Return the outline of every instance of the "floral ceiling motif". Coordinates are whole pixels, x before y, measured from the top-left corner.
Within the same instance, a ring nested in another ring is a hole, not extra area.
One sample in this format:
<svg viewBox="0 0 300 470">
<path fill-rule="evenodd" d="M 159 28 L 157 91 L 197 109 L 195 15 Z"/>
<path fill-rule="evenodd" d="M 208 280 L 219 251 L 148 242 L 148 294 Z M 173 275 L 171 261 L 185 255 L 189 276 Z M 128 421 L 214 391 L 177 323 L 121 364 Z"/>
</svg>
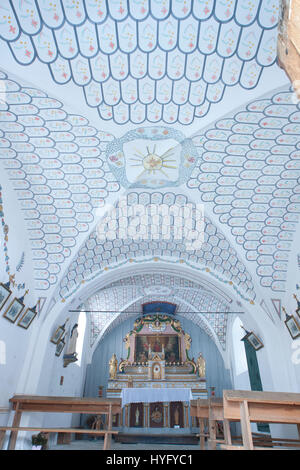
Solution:
<svg viewBox="0 0 300 470">
<path fill-rule="evenodd" d="M 54 81 L 60 85 L 72 81 L 82 89 L 88 105 L 97 109 L 101 118 L 123 124 L 128 122 L 140 124 L 147 120 L 153 123 L 162 122 L 169 124 L 178 123 L 187 125 L 207 114 L 211 104 L 220 102 L 226 88 L 239 84 L 242 88 L 253 89 L 259 81 L 263 68 L 274 64 L 276 56 L 278 1 L 217 0 L 128 0 L 55 0 L 2 0 L 0 8 L 0 37 L 8 42 L 11 52 L 18 63 L 29 66 L 35 59 L 47 65 Z"/>
</svg>

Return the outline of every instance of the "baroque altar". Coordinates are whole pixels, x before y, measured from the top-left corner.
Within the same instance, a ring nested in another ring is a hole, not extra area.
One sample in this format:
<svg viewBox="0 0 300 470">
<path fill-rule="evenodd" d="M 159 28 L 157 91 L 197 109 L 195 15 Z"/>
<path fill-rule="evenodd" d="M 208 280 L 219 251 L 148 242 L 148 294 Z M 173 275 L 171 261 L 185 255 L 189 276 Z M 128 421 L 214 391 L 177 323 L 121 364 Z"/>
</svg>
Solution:
<svg viewBox="0 0 300 470">
<path fill-rule="evenodd" d="M 164 314 L 152 314 L 140 317 L 135 320 L 133 330 L 128 333 L 123 340 L 127 351 L 127 357 L 118 359 L 114 354 L 109 363 L 110 375 L 107 390 L 107 398 L 121 398 L 123 402 L 122 414 L 112 424 L 122 432 L 133 432 L 136 427 L 139 433 L 163 431 L 192 433 L 194 427 L 197 432 L 197 424 L 195 418 L 190 418 L 190 399 L 207 398 L 207 391 L 205 373 L 205 360 L 201 354 L 196 361 L 190 357 L 191 339 L 190 335 L 183 330 L 178 319 Z"/>
</svg>

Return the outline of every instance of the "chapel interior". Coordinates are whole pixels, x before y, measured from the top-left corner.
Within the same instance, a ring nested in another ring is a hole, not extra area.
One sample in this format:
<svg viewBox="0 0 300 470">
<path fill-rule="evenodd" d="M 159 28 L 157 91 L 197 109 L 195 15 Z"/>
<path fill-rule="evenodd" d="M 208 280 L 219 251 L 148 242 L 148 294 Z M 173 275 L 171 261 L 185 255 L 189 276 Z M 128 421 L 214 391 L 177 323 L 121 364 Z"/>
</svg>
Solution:
<svg viewBox="0 0 300 470">
<path fill-rule="evenodd" d="M 0 13 L 0 450 L 110 449 L 171 448 L 200 450 L 300 449 L 300 0 L 1 0 Z"/>
</svg>

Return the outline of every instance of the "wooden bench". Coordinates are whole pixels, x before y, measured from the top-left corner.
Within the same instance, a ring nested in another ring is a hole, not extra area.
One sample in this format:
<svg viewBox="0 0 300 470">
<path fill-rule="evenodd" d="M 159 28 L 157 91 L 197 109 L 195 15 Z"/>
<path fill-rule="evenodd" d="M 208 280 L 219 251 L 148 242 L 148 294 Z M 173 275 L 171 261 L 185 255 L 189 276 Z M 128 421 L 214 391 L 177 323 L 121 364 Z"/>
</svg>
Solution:
<svg viewBox="0 0 300 470">
<path fill-rule="evenodd" d="M 269 445 L 265 447 L 254 446 L 251 430 L 251 422 L 255 422 L 297 424 L 299 436 L 300 436 L 300 394 L 296 393 L 273 392 L 253 391 L 223 390 L 224 419 L 224 428 L 225 444 L 220 448 L 229 449 L 257 450 L 266 449 L 273 449 Z M 229 423 L 231 421 L 240 421 L 242 433 L 242 446 L 236 446 L 232 444 Z M 290 440 L 290 443 L 297 444 L 298 440 Z"/>
<path fill-rule="evenodd" d="M 42 432 L 46 434 L 50 433 L 79 434 L 101 435 L 106 437 L 108 435 L 113 435 L 118 434 L 118 431 L 110 430 L 96 430 L 72 428 L 57 428 L 35 427 L 20 427 L 4 426 L 0 426 L 0 450 L 2 449 L 6 431 L 16 431 L 14 432 L 29 431 Z"/>
<path fill-rule="evenodd" d="M 112 416 L 121 413 L 121 400 L 117 398 L 85 398 L 63 397 L 55 397 L 32 395 L 15 395 L 9 400 L 12 404 L 12 408 L 15 412 L 12 426 L 1 427 L 1 436 L 0 441 L 2 446 L 6 431 L 11 431 L 9 446 L 9 450 L 15 449 L 17 437 L 19 431 L 33 431 L 75 433 L 100 435 L 104 435 L 104 442 L 103 449 L 107 451 L 110 447 L 112 434 L 117 434 L 117 431 L 112 431 Z M 20 427 L 22 412 L 39 412 L 62 413 L 77 413 L 101 415 L 108 415 L 108 425 L 106 430 L 99 430 L 95 429 L 91 430 L 66 428 L 28 427 Z"/>
<path fill-rule="evenodd" d="M 199 432 L 198 436 L 200 437 L 200 449 L 205 451 L 205 437 L 209 437 L 208 441 L 210 450 L 216 450 L 216 444 L 225 441 L 217 439 L 217 421 L 224 421 L 223 406 L 223 400 L 220 398 L 212 397 L 208 399 L 199 399 L 190 401 L 190 415 L 199 418 Z M 208 423 L 209 433 L 204 433 L 205 419 Z"/>
</svg>

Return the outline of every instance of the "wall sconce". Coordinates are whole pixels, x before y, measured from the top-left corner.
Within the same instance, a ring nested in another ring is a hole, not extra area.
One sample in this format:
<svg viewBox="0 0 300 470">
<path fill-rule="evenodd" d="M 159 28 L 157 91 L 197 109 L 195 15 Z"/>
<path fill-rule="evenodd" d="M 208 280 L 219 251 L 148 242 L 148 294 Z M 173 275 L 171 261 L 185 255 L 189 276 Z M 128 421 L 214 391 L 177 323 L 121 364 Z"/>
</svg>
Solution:
<svg viewBox="0 0 300 470">
<path fill-rule="evenodd" d="M 287 314 L 287 313 L 284 307 L 282 307 L 282 309 L 286 315 L 286 319 L 284 323 L 285 323 L 288 330 L 293 340 L 300 336 L 300 325 L 296 318 L 292 315 Z"/>
<path fill-rule="evenodd" d="M 242 325 L 241 328 L 243 328 L 246 333 L 246 335 L 240 340 L 247 340 L 256 351 L 257 351 L 264 347 L 264 345 L 260 339 L 252 332 L 247 331 Z"/>
</svg>

